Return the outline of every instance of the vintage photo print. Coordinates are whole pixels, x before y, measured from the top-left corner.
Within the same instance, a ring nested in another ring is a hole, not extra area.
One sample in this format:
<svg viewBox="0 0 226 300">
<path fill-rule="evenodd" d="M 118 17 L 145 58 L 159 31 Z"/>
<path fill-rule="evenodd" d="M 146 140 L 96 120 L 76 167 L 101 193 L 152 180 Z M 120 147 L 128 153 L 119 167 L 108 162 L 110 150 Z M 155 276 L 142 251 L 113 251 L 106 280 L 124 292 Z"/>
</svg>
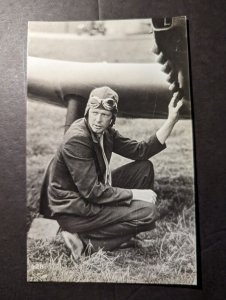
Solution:
<svg viewBox="0 0 226 300">
<path fill-rule="evenodd" d="M 195 197 L 192 119 L 186 17 L 164 17 L 144 19 L 66 22 L 28 22 L 27 75 L 27 281 L 32 282 L 97 282 L 190 285 L 197 285 L 197 267 Z"/>
</svg>

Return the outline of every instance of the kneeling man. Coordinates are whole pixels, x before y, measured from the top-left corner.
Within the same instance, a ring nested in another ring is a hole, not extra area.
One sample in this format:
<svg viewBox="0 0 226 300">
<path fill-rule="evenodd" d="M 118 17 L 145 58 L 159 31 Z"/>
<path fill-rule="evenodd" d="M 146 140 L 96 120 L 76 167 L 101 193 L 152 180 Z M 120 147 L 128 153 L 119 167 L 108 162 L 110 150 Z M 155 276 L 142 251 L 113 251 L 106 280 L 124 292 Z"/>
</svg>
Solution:
<svg viewBox="0 0 226 300">
<path fill-rule="evenodd" d="M 153 165 L 148 159 L 161 151 L 166 147 L 165 142 L 178 119 L 179 111 L 183 101 L 179 101 L 175 106 L 176 96 L 170 101 L 168 118 L 160 129 L 146 141 L 138 142 L 125 137 L 113 128 L 118 110 L 119 95 L 109 87 L 101 87 L 93 90 L 88 100 L 84 118 L 76 120 L 65 134 L 64 139 L 55 156 L 51 165 L 48 190 L 49 208 L 62 229 L 62 235 L 74 258 L 77 259 L 87 244 L 91 244 L 94 251 L 99 249 L 112 250 L 135 240 L 137 233 L 152 230 L 159 215 L 155 208 L 156 195 L 153 190 L 154 176 Z M 125 165 L 111 172 L 109 166 L 112 152 L 133 160 L 133 162 Z"/>
</svg>

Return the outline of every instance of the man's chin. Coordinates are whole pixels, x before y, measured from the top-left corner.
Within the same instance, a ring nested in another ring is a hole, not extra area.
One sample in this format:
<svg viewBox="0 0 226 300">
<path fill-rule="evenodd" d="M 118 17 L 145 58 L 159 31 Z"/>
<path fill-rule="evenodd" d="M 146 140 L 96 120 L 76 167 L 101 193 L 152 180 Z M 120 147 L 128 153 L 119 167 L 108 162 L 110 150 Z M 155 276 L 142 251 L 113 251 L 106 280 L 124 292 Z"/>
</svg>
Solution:
<svg viewBox="0 0 226 300">
<path fill-rule="evenodd" d="M 99 134 L 103 133 L 104 129 L 103 131 L 103 128 L 97 128 L 93 126 L 91 127 L 93 132 L 97 134 Z"/>
</svg>

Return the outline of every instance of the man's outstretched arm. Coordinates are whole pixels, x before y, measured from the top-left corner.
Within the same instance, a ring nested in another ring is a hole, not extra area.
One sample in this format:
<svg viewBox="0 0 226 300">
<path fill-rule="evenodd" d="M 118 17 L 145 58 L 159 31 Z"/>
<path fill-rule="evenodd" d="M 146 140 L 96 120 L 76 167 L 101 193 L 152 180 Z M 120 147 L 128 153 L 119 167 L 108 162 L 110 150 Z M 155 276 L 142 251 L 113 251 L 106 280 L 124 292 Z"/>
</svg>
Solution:
<svg viewBox="0 0 226 300">
<path fill-rule="evenodd" d="M 183 104 L 183 100 L 178 101 L 178 102 L 179 103 L 175 104 L 177 100 L 177 93 L 175 93 L 172 98 L 169 104 L 168 109 L 168 117 L 164 124 L 161 127 L 156 133 L 156 135 L 158 139 L 161 144 L 165 144 L 165 142 L 170 135 L 174 126 L 177 122 L 179 118 L 179 111 Z M 133 191 L 132 189 L 133 196 L 133 200 L 139 200 L 146 201 L 150 203 L 155 204 L 157 195 L 156 195 L 154 191 L 150 190 L 138 190 L 134 189 Z"/>
</svg>

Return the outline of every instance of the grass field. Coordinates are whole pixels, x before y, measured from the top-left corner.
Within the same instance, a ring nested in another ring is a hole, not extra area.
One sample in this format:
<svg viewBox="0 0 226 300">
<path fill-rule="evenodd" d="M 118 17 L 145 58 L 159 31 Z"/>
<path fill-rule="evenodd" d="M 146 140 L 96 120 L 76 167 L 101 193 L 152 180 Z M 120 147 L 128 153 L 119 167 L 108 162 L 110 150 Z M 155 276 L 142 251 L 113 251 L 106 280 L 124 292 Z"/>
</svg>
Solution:
<svg viewBox="0 0 226 300">
<path fill-rule="evenodd" d="M 152 245 L 147 249 L 127 249 L 110 252 L 100 251 L 94 254 L 83 257 L 76 263 L 72 261 L 60 235 L 52 242 L 47 242 L 28 239 L 27 244 L 27 276 L 29 281 L 40 281 L 105 282 L 155 283 L 162 284 L 196 284 L 196 247 L 195 224 L 195 212 L 193 168 L 192 130 L 190 121 L 179 121 L 167 143 L 167 149 L 151 159 L 154 164 L 156 177 L 155 190 L 158 196 L 158 200 L 166 203 L 170 199 L 174 199 L 174 207 L 169 215 L 158 222 L 155 230 L 141 234 L 152 241 Z M 38 216 L 38 201 L 43 172 L 48 162 L 52 157 L 61 141 L 63 135 L 66 110 L 45 104 L 28 101 L 27 112 L 27 222 L 28 229 L 33 218 Z M 151 120 L 139 119 L 135 120 L 123 119 L 117 119 L 116 128 L 123 134 L 138 140 L 148 137 L 151 133 L 161 126 L 164 120 Z M 114 155 L 112 159 L 112 169 L 128 161 L 127 159 Z"/>
</svg>

